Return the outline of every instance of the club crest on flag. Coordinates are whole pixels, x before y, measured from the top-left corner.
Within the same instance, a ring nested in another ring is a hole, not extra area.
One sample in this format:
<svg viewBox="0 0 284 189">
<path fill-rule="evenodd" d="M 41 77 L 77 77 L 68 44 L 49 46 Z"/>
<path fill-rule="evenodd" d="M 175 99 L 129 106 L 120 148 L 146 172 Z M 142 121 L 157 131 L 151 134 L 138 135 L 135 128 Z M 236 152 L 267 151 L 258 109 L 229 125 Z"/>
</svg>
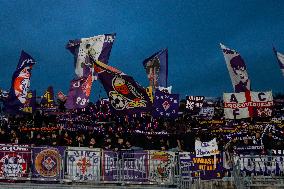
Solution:
<svg viewBox="0 0 284 189">
<path fill-rule="evenodd" d="M 155 93 L 155 97 L 153 107 L 154 107 L 153 116 L 156 117 L 171 117 L 173 118 L 178 116 L 179 102 L 179 95 L 177 94 L 169 94 L 161 91 L 157 89 Z"/>
<path fill-rule="evenodd" d="M 143 100 L 142 97 L 131 83 L 128 82 L 123 78 L 118 75 L 116 75 L 112 80 L 112 88 L 115 90 L 109 92 L 109 96 L 111 104 L 115 109 L 119 110 L 135 108 L 140 107 L 146 107 L 147 105 L 146 106 L 147 101 Z M 135 96 L 135 98 L 133 99 L 127 98 L 127 95 Z"/>
<path fill-rule="evenodd" d="M 35 159 L 35 166 L 36 170 L 41 176 L 48 177 L 54 177 L 58 175 L 58 171 L 61 164 L 61 156 L 59 152 L 57 150 L 53 149 L 47 149 L 42 151 L 38 154 L 37 155 Z"/>
</svg>

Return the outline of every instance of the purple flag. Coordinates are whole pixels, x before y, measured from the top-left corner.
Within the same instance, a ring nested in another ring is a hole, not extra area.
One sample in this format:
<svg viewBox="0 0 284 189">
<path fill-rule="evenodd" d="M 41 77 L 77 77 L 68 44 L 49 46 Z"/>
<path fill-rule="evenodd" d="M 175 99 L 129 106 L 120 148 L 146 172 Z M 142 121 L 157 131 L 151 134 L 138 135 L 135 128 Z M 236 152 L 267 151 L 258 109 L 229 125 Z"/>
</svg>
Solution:
<svg viewBox="0 0 284 189">
<path fill-rule="evenodd" d="M 156 90 L 155 95 L 154 103 L 153 105 L 154 109 L 153 114 L 154 117 L 168 117 L 175 118 L 178 116 L 179 104 L 179 95 L 177 94 L 170 94 L 162 92 L 163 91 Z"/>
<path fill-rule="evenodd" d="M 80 77 L 82 78 L 72 80 L 70 84 L 70 88 L 65 106 L 66 106 L 67 109 L 71 109 L 84 108 L 88 105 L 90 93 L 91 93 L 92 82 L 92 78 L 91 73 L 87 78 L 85 77 Z"/>
<path fill-rule="evenodd" d="M 27 93 L 28 93 L 30 85 L 30 80 L 32 67 L 35 63 L 35 61 L 30 55 L 23 51 L 22 50 L 21 54 L 16 70 L 13 75 L 12 80 L 11 86 L 8 98 L 7 99 L 4 103 L 4 110 L 9 113 L 15 113 L 19 112 L 20 108 L 22 108 L 24 103 L 26 102 Z"/>
<path fill-rule="evenodd" d="M 158 86 L 167 87 L 168 71 L 168 50 L 166 49 L 158 51 L 150 57 L 144 60 L 143 63 L 145 69 L 151 86 L 153 87 L 153 89 L 157 88 Z"/>
<path fill-rule="evenodd" d="M 103 34 L 105 35 L 100 35 L 88 38 L 84 38 L 77 40 L 70 40 L 66 47 L 74 55 L 75 63 L 75 72 L 78 77 L 88 77 L 89 73 L 93 73 L 93 66 L 90 61 L 90 55 L 96 60 L 98 60 L 106 64 L 107 64 L 115 37 L 116 34 Z M 95 78 L 95 76 L 93 76 L 93 81 Z"/>
<path fill-rule="evenodd" d="M 280 67 L 280 69 L 282 73 L 283 77 L 284 75 L 284 55 L 283 54 L 279 52 L 273 47 L 273 50 L 275 54 Z"/>
<path fill-rule="evenodd" d="M 102 166 L 103 180 L 106 181 L 119 181 L 121 178 L 125 181 L 127 181 L 146 182 L 148 178 L 149 173 L 148 166 L 149 166 L 148 151 L 144 151 L 122 150 L 118 152 L 108 151 L 104 150 L 103 153 L 103 168 Z M 123 159 L 123 164 L 122 168 L 119 166 L 122 166 L 118 163 Z"/>
<path fill-rule="evenodd" d="M 94 68 L 98 74 L 100 80 L 103 85 L 105 90 L 108 95 L 110 101 L 111 107 L 110 105 L 112 111 L 117 114 L 129 114 L 146 112 L 150 111 L 152 105 L 145 89 L 141 86 L 131 77 L 114 68 L 103 63 L 95 60 L 94 64 Z"/>
<path fill-rule="evenodd" d="M 45 109 L 46 110 L 53 110 L 55 109 L 54 98 L 54 94 L 53 87 L 51 86 L 49 86 L 42 98 L 41 101 L 41 108 Z"/>
<path fill-rule="evenodd" d="M 222 51 L 224 55 L 225 60 L 230 76 L 234 90 L 236 93 L 250 91 L 250 81 L 248 75 L 246 66 L 244 61 L 238 52 L 235 51 L 228 48 L 222 44 L 220 44 L 221 46 Z"/>
<path fill-rule="evenodd" d="M 36 109 L 36 91 L 34 90 L 30 90 L 27 95 L 27 96 L 26 100 L 27 99 L 23 107 L 22 111 L 28 113 L 33 113 Z"/>
</svg>

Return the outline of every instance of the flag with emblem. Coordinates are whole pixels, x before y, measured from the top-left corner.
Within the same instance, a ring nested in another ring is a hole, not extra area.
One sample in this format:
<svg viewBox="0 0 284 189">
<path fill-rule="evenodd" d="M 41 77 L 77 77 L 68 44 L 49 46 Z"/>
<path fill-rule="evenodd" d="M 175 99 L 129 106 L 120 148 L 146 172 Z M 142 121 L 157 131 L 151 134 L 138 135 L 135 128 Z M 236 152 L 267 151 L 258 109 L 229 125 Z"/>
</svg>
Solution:
<svg viewBox="0 0 284 189">
<path fill-rule="evenodd" d="M 284 55 L 283 54 L 279 52 L 273 47 L 273 50 L 276 56 L 278 63 L 280 67 L 280 69 L 282 73 L 283 77 L 284 75 Z"/>
<path fill-rule="evenodd" d="M 234 93 L 224 93 L 223 97 L 224 101 L 224 115 L 226 119 L 239 119 L 253 117 L 270 117 L 272 114 L 273 100 L 272 91 L 261 92 L 257 92 L 247 91 L 248 92 Z"/>
<path fill-rule="evenodd" d="M 47 89 L 42 97 L 41 102 L 40 104 L 42 109 L 47 110 L 55 110 L 54 95 L 53 87 L 51 86 L 49 86 L 48 89 Z"/>
<path fill-rule="evenodd" d="M 145 69 L 149 80 L 150 86 L 154 87 L 152 88 L 154 89 L 158 87 L 159 86 L 163 87 L 167 87 L 168 71 L 168 49 L 164 49 L 157 52 L 148 58 L 143 61 L 143 65 Z"/>
<path fill-rule="evenodd" d="M 12 80 L 10 91 L 8 97 L 4 102 L 4 110 L 8 113 L 18 113 L 25 103 L 27 99 L 27 95 L 29 90 L 30 84 L 31 71 L 34 64 L 35 64 L 35 60 L 28 54 L 22 50 L 21 54 L 16 70 L 13 75 Z"/>
<path fill-rule="evenodd" d="M 156 90 L 155 95 L 153 106 L 153 116 L 156 117 L 168 117 L 175 118 L 178 116 L 179 104 L 179 95 L 177 94 L 171 94 L 163 92 L 159 90 Z"/>
<path fill-rule="evenodd" d="M 84 108 L 88 105 L 89 101 L 89 97 L 91 92 L 92 82 L 92 76 L 90 73 L 88 77 L 82 77 L 78 79 L 75 79 L 70 82 L 70 88 L 65 106 L 68 109 L 79 109 Z"/>
<path fill-rule="evenodd" d="M 98 60 L 106 64 L 107 64 L 115 37 L 116 34 L 105 34 L 87 38 L 83 38 L 75 40 L 70 40 L 67 45 L 66 48 L 74 55 L 75 63 L 75 72 L 78 78 L 83 77 L 87 77 L 90 73 L 94 74 L 93 71 L 93 66 L 90 61 L 90 55 L 96 60 Z M 96 75 L 93 75 L 92 78 L 93 80 L 96 79 Z"/>
<path fill-rule="evenodd" d="M 94 70 L 98 73 L 98 77 L 102 84 L 109 98 L 110 103 L 110 107 L 113 112 L 117 114 L 131 114 L 136 113 L 149 112 L 151 108 L 152 104 L 147 94 L 146 90 L 135 81 L 132 77 L 125 74 L 119 70 L 115 68 L 98 61 L 94 61 Z"/>
<path fill-rule="evenodd" d="M 229 49 L 225 45 L 221 44 L 220 44 L 225 60 L 227 66 L 234 90 L 236 93 L 250 91 L 250 82 L 247 71 L 246 65 L 243 59 L 239 53 L 237 51 Z"/>
</svg>

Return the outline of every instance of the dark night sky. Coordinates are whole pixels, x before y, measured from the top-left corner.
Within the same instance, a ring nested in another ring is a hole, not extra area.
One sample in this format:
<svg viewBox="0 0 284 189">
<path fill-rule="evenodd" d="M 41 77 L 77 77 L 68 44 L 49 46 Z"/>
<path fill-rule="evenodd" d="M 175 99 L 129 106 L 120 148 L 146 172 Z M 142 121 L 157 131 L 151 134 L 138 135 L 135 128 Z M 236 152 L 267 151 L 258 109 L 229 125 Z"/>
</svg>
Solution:
<svg viewBox="0 0 284 189">
<path fill-rule="evenodd" d="M 16 66 L 22 49 L 32 55 L 37 61 L 32 73 L 31 88 L 37 90 L 38 96 L 42 94 L 49 85 L 53 85 L 56 92 L 61 89 L 66 94 L 68 90 L 70 81 L 74 76 L 73 58 L 71 54 L 65 47 L 68 40 L 84 37 L 90 37 L 100 34 L 116 32 L 117 36 L 110 57 L 109 64 L 132 76 L 145 87 L 149 83 L 141 62 L 156 51 L 167 47 L 169 51 L 169 82 L 173 87 L 173 92 L 183 96 L 188 95 L 221 96 L 223 92 L 232 92 L 233 90 L 222 52 L 219 46 L 220 42 L 233 49 L 237 50 L 242 56 L 246 63 L 253 90 L 258 91 L 272 90 L 274 92 L 284 92 L 284 79 L 281 74 L 272 50 L 272 44 L 280 51 L 284 52 L 284 1 L 280 0 L 265 1 L 261 0 L 232 0 L 228 1 L 210 0 L 115 0 L 88 1 L 84 0 L 71 1 L 59 0 L 0 0 L 0 56 L 1 60 L 0 79 L 0 88 L 9 89 L 13 72 Z M 97 81 L 92 90 L 92 98 L 98 97 L 101 87 Z"/>
</svg>

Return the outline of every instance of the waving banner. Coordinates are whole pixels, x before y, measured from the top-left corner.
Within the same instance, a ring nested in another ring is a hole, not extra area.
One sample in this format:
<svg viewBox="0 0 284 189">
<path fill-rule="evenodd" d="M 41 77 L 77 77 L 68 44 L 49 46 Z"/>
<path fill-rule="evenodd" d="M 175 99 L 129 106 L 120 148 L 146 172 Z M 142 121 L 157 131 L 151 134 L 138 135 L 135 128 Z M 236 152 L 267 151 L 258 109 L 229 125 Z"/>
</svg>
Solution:
<svg viewBox="0 0 284 189">
<path fill-rule="evenodd" d="M 13 75 L 12 80 L 11 88 L 8 97 L 4 103 L 4 110 L 9 113 L 17 113 L 22 108 L 24 103 L 26 102 L 27 98 L 26 99 L 29 90 L 30 84 L 31 71 L 34 64 L 35 64 L 35 60 L 28 54 L 22 50 L 21 54 L 16 70 Z"/>
<path fill-rule="evenodd" d="M 70 40 L 66 47 L 74 56 L 75 62 L 75 72 L 78 78 L 79 77 L 88 77 L 89 75 L 94 73 L 93 70 L 93 65 L 90 61 L 90 55 L 96 60 L 100 61 L 106 64 L 107 64 L 115 37 L 116 34 L 103 34 L 105 35 L 100 35 L 88 38 L 84 38 L 77 40 Z M 96 79 L 94 75 L 93 74 L 92 80 Z"/>
<path fill-rule="evenodd" d="M 108 95 L 110 102 L 110 107 L 112 111 L 117 114 L 131 114 L 136 113 L 149 112 L 152 106 L 150 99 L 145 89 L 141 86 L 131 77 L 116 69 L 101 62 L 97 61 L 94 64 L 94 68 L 97 73 L 100 80 L 105 90 Z"/>
<path fill-rule="evenodd" d="M 26 98 L 27 98 L 27 99 L 23 107 L 22 111 L 28 113 L 33 113 L 36 109 L 36 92 L 34 89 L 33 91 L 29 91 Z"/>
<path fill-rule="evenodd" d="M 234 90 L 234 92 L 238 93 L 239 92 L 245 92 L 250 90 L 250 81 L 248 75 L 246 66 L 244 61 L 238 52 L 235 51 L 228 48 L 222 44 L 220 44 L 222 51 L 224 55 L 225 60 L 230 76 Z"/>
<path fill-rule="evenodd" d="M 94 181 L 100 181 L 100 166 L 101 154 L 100 149 L 94 149 L 79 147 L 68 147 L 67 160 L 67 171 L 68 175 L 72 180 L 81 181 L 91 180 Z"/>
<path fill-rule="evenodd" d="M 224 93 L 223 97 L 224 99 L 224 112 L 225 118 L 230 119 L 239 119 L 253 117 L 266 116 L 271 116 L 271 112 L 267 110 L 271 110 L 273 105 L 273 98 L 272 93 L 273 92 L 270 91 L 266 92 L 253 92 L 231 93 Z M 267 114 L 264 114 L 263 111 L 268 112 Z"/>
<path fill-rule="evenodd" d="M 41 108 L 43 108 L 45 110 L 55 110 L 54 95 L 53 87 L 51 86 L 50 85 L 42 97 L 41 101 L 40 105 L 41 103 Z"/>
<path fill-rule="evenodd" d="M 5 144 L 0 144 L 0 177 L 11 177 L 15 178 L 20 177 L 27 177 L 29 176 L 31 161 L 31 150 L 29 145 L 6 144 Z"/>
<path fill-rule="evenodd" d="M 282 73 L 283 77 L 284 75 L 284 55 L 283 54 L 279 52 L 273 47 L 273 50 L 275 54 L 280 67 L 280 69 Z"/>
<path fill-rule="evenodd" d="M 170 94 L 162 92 L 163 91 L 156 90 L 155 95 L 154 101 L 153 105 L 154 111 L 152 112 L 154 117 L 169 117 L 174 118 L 178 117 L 179 105 L 179 95 L 177 94 Z"/>
<path fill-rule="evenodd" d="M 87 78 L 83 77 L 79 78 L 80 79 L 75 79 L 70 82 L 70 87 L 66 103 L 65 105 L 67 109 L 71 109 L 84 108 L 88 105 L 91 91 L 92 83 L 92 78 L 91 73 Z"/>
<path fill-rule="evenodd" d="M 204 101 L 205 97 L 203 96 L 187 96 L 186 99 L 186 108 L 190 111 L 198 113 L 203 106 Z"/>
<path fill-rule="evenodd" d="M 207 142 L 202 142 L 198 140 L 195 141 L 195 149 L 196 157 L 201 157 L 210 156 L 214 155 L 219 154 L 218 146 L 217 143 L 216 138 L 212 139 L 211 141 Z"/>
<path fill-rule="evenodd" d="M 37 178 L 54 179 L 62 179 L 63 177 L 63 162 L 65 155 L 65 147 L 37 147 L 39 148 L 34 148 L 32 149 L 33 161 L 33 168 L 32 166 L 33 177 Z"/>
<path fill-rule="evenodd" d="M 151 86 L 155 89 L 159 86 L 166 87 L 167 87 L 168 71 L 168 50 L 166 49 L 158 51 L 150 57 L 144 60 L 143 63 L 145 69 Z"/>
</svg>

